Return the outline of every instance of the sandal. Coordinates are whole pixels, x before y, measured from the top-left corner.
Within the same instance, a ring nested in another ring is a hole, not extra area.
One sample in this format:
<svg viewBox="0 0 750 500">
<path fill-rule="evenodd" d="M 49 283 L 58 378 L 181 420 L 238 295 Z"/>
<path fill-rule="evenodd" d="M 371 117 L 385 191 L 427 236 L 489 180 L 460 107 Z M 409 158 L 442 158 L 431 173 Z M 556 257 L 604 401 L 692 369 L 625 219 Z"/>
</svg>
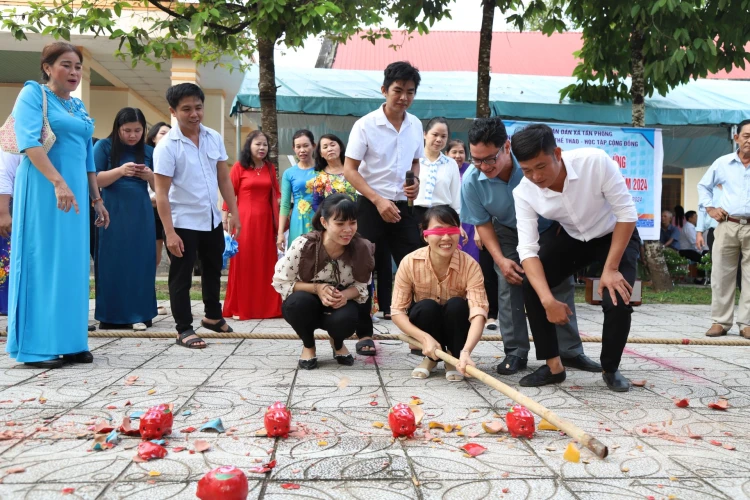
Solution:
<svg viewBox="0 0 750 500">
<path fill-rule="evenodd" d="M 425 379 L 429 377 L 437 365 L 437 361 L 435 361 L 425 356 L 421 363 L 416 368 L 412 370 L 411 374 L 412 378 L 419 379 Z"/>
<path fill-rule="evenodd" d="M 464 380 L 464 376 L 460 374 L 461 373 L 455 370 L 449 370 L 451 371 L 446 371 L 445 376 L 446 380 L 450 382 L 459 382 Z"/>
<path fill-rule="evenodd" d="M 199 337 L 195 333 L 193 329 L 189 329 L 178 334 L 178 338 L 176 339 L 176 343 L 181 346 L 185 347 L 189 349 L 205 349 L 207 346 L 204 340 Z M 184 339 L 191 336 L 195 336 L 196 337 L 191 339 L 186 340 Z M 194 345 L 197 343 L 203 343 L 203 345 Z"/>
<path fill-rule="evenodd" d="M 348 366 L 352 366 L 354 363 L 354 358 L 351 354 L 339 355 L 336 354 L 335 348 L 333 348 L 333 356 L 337 363 L 341 365 Z"/>
<path fill-rule="evenodd" d="M 223 318 L 217 322 L 217 323 L 213 324 L 205 322 L 205 320 L 201 320 L 201 326 L 207 329 L 217 333 L 226 333 L 233 332 L 233 329 L 228 325 L 227 330 L 223 330 L 222 327 L 227 324 Z"/>
<path fill-rule="evenodd" d="M 372 339 L 366 339 L 360 341 L 356 343 L 356 353 L 363 356 L 376 356 L 375 344 Z M 368 347 L 373 348 L 370 350 L 363 350 L 364 347 Z"/>
</svg>

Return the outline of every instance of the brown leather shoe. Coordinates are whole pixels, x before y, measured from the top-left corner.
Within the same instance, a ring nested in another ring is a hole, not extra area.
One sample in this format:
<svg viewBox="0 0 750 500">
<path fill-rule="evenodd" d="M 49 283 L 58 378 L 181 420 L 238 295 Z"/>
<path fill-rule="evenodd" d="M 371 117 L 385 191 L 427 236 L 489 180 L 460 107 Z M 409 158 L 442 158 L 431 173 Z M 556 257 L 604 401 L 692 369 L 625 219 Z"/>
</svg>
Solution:
<svg viewBox="0 0 750 500">
<path fill-rule="evenodd" d="M 748 339 L 750 339 L 750 327 L 746 327 L 740 330 L 740 334 L 743 338 Z"/>
<path fill-rule="evenodd" d="M 721 325 L 717 324 L 713 324 L 710 329 L 706 332 L 705 336 L 710 337 L 719 337 L 727 334 L 727 330 L 724 329 Z"/>
</svg>

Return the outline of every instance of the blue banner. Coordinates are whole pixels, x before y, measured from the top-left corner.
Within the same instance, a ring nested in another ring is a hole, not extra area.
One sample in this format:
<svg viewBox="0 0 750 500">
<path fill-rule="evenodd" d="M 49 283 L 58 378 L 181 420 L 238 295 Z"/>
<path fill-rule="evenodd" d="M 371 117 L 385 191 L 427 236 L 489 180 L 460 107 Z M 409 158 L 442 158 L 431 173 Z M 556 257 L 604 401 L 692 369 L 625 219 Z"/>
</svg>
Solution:
<svg viewBox="0 0 750 500">
<path fill-rule="evenodd" d="M 663 153 L 661 129 L 611 127 L 592 125 L 549 123 L 554 132 L 558 146 L 564 150 L 583 148 L 598 148 L 607 152 L 620 167 L 622 174 L 634 200 L 638 214 L 637 229 L 642 240 L 659 240 L 661 202 Z M 509 137 L 516 131 L 531 122 L 504 121 Z"/>
</svg>

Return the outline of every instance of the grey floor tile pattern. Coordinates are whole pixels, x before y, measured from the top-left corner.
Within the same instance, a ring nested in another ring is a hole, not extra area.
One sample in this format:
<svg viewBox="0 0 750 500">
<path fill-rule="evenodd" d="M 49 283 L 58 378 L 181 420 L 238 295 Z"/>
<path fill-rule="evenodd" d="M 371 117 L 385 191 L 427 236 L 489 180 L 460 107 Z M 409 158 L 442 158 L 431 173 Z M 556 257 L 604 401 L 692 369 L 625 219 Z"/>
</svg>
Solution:
<svg viewBox="0 0 750 500">
<path fill-rule="evenodd" d="M 504 434 L 486 434 L 481 423 L 502 420 L 513 402 L 506 395 L 473 379 L 448 382 L 441 362 L 427 380 L 411 379 L 411 371 L 420 361 L 399 341 L 379 341 L 377 357 L 357 357 L 352 368 L 336 364 L 327 341 L 317 341 L 320 369 L 310 372 L 297 370 L 300 341 L 211 339 L 207 333 L 208 349 L 194 352 L 175 345 L 172 339 L 124 339 L 90 338 L 95 363 L 49 371 L 25 368 L 4 357 L 0 362 L 0 499 L 194 499 L 198 481 L 209 469 L 231 463 L 248 473 L 250 499 L 361 499 L 406 500 L 560 499 L 589 500 L 632 498 L 727 499 L 750 498 L 750 412 L 750 348 L 629 343 L 621 364 L 624 375 L 647 383 L 623 395 L 607 391 L 599 374 L 569 370 L 566 382 L 555 387 L 519 388 L 521 374 L 498 378 L 600 439 L 610 447 L 610 456 L 602 461 L 583 449 L 580 463 L 565 462 L 562 454 L 572 439 L 557 431 L 538 431 L 533 439 L 516 439 Z M 176 415 L 166 458 L 142 463 L 133 460 L 140 439 L 125 437 L 111 451 L 91 452 L 94 425 L 102 421 L 118 426 L 124 417 L 158 403 L 173 403 Z M 634 313 L 631 337 L 700 338 L 711 323 L 708 307 L 644 305 Z M 390 406 L 421 398 L 424 421 L 412 439 L 393 439 L 386 424 Z M 287 404 L 293 413 L 295 430 L 287 440 L 259 436 L 266 407 L 278 400 Z M 283 319 L 229 322 L 237 332 L 293 333 Z M 504 355 L 501 343 L 482 342 L 473 355 L 479 368 L 491 374 Z M 601 336 L 602 318 L 599 307 L 577 304 L 582 335 Z M 226 432 L 180 432 L 221 417 Z M 487 451 L 473 459 L 461 449 L 469 442 L 483 445 Z M 174 323 L 170 315 L 155 321 L 154 332 L 172 331 Z M 268 474 L 255 474 L 249 469 L 275 459 L 278 465 Z M 585 352 L 595 360 L 601 351 L 601 344 L 584 342 Z M 197 438 L 211 444 L 205 453 L 190 453 Z M 730 406 L 722 412 L 706 406 L 722 397 Z M 430 422 L 461 426 L 449 432 L 429 427 Z M 376 323 L 377 332 L 396 332 L 391 322 Z M 686 398 L 691 402 L 687 408 L 676 408 L 674 400 Z M 532 343 L 529 369 L 538 367 Z M 196 325 L 203 306 L 195 302 Z M 737 338 L 735 327 L 726 338 Z"/>
</svg>

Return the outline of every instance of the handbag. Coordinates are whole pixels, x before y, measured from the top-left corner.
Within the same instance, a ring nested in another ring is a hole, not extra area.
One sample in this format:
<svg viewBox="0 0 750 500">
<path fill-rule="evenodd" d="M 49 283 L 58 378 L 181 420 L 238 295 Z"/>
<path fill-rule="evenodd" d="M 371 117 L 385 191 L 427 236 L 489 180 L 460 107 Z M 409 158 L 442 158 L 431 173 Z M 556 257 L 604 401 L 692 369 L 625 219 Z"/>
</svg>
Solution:
<svg viewBox="0 0 750 500">
<path fill-rule="evenodd" d="M 6 153 L 15 154 L 24 154 L 19 149 L 14 127 L 15 123 L 15 119 L 11 114 L 0 128 L 0 149 Z M 40 136 L 41 144 L 45 152 L 49 152 L 56 140 L 56 137 L 50 126 L 47 115 L 47 98 L 45 90 L 40 86 L 42 94 L 43 106 L 43 123 Z"/>
</svg>

